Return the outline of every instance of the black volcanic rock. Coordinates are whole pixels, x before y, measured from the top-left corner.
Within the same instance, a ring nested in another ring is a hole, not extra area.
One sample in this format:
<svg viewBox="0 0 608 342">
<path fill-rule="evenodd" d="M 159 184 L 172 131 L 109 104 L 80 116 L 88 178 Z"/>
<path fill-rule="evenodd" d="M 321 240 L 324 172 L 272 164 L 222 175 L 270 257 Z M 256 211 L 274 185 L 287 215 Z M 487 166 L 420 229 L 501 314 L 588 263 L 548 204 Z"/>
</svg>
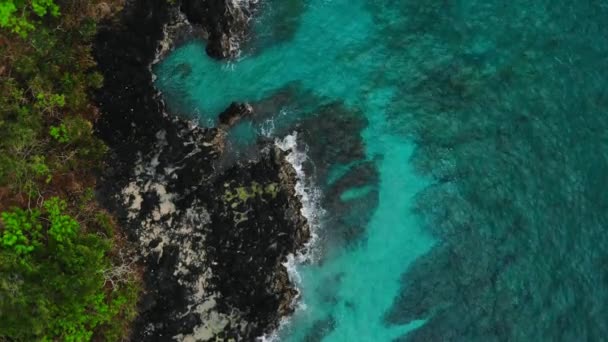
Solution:
<svg viewBox="0 0 608 342">
<path fill-rule="evenodd" d="M 244 103 L 238 103 L 232 102 L 230 106 L 219 115 L 219 120 L 220 124 L 230 127 L 237 123 L 241 118 L 247 117 L 253 115 L 253 109 L 250 104 Z"/>
<path fill-rule="evenodd" d="M 109 23 L 109 26 L 101 27 L 96 37 L 94 45 L 94 54 L 104 78 L 104 88 L 95 94 L 96 100 L 104 113 L 97 124 L 97 133 L 112 147 L 121 144 L 127 146 L 132 143 L 133 151 L 150 145 L 154 136 L 147 133 L 158 131 L 163 125 L 161 105 L 156 98 L 156 91 L 152 84 L 152 76 L 147 68 L 154 60 L 158 43 L 163 37 L 163 27 L 170 19 L 170 8 L 165 0 L 134 0 L 124 10 L 124 14 L 120 19 L 120 23 Z M 130 160 L 134 156 L 127 156 Z"/>
<path fill-rule="evenodd" d="M 309 231 L 301 228 L 307 225 L 300 213 L 301 205 L 295 199 L 294 187 L 295 171 L 284 160 L 283 152 L 276 148 L 269 146 L 263 150 L 260 161 L 231 168 L 222 174 L 214 183 L 211 196 L 216 199 L 210 210 L 210 216 L 213 224 L 206 238 L 209 246 L 220 246 L 224 248 L 211 248 L 208 252 L 216 282 L 228 304 L 241 310 L 248 321 L 257 323 L 259 328 L 253 335 L 261 335 L 264 331 L 264 327 L 272 325 L 278 311 L 282 316 L 292 311 L 291 304 L 297 293 L 290 285 L 286 269 L 282 266 L 285 256 L 295 250 L 300 249 L 309 238 Z M 277 272 L 267 272 L 263 270 L 277 270 Z M 259 313 L 270 314 L 265 317 Z"/>
<path fill-rule="evenodd" d="M 206 49 L 208 55 L 214 58 L 221 59 L 235 57 L 238 53 L 239 44 L 245 39 L 248 29 L 248 24 L 254 5 L 253 1 L 204 0 L 182 0 L 180 8 L 190 22 L 194 24 L 200 25 L 208 32 L 208 43 Z"/>
<path fill-rule="evenodd" d="M 296 292 L 282 263 L 308 239 L 308 226 L 300 211 L 300 203 L 294 191 L 295 172 L 285 159 L 285 153 L 271 144 L 260 146 L 257 161 L 243 161 L 225 170 L 216 167 L 223 155 L 224 130 L 202 128 L 166 114 L 160 96 L 153 86 L 150 66 L 162 51 L 165 25 L 179 20 L 178 7 L 170 5 L 166 0 L 133 0 L 128 3 L 121 17 L 100 27 L 94 46 L 94 54 L 105 80 L 104 87 L 94 95 L 103 114 L 96 126 L 96 133 L 111 147 L 107 169 L 100 179 L 98 191 L 101 201 L 114 212 L 123 228 L 138 247 L 141 262 L 145 268 L 144 279 L 146 291 L 142 299 L 131 339 L 137 341 L 193 340 L 202 341 L 221 339 L 250 340 L 276 328 L 282 315 L 289 313 Z M 223 122 L 232 123 L 245 113 L 237 105 L 235 111 L 224 115 Z M 225 15 L 221 6 L 208 8 L 204 18 L 218 18 Z"/>
</svg>

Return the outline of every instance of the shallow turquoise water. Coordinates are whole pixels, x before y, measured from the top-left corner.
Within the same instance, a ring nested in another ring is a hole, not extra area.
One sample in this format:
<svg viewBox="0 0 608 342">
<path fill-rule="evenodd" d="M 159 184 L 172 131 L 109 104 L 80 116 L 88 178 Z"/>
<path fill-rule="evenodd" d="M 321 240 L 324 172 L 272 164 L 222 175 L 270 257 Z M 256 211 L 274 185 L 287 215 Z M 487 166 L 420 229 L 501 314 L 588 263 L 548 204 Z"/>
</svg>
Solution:
<svg viewBox="0 0 608 342">
<path fill-rule="evenodd" d="M 425 341 L 583 341 L 599 341 L 608 334 L 608 236 L 605 232 L 608 212 L 608 87 L 607 2 L 501 1 L 327 0 L 269 0 L 263 3 L 255 32 L 240 60 L 228 63 L 207 59 L 202 43 L 196 41 L 179 48 L 156 67 L 157 83 L 171 110 L 212 125 L 218 114 L 233 101 L 250 101 L 256 109 L 257 117 L 234 128 L 230 135 L 231 149 L 241 157 L 259 135 L 281 138 L 296 131 L 309 152 L 308 176 L 324 194 L 321 204 L 327 213 L 321 219 L 313 262 L 298 266 L 303 305 L 279 333 L 285 341 L 390 341 L 397 338 Z"/>
</svg>

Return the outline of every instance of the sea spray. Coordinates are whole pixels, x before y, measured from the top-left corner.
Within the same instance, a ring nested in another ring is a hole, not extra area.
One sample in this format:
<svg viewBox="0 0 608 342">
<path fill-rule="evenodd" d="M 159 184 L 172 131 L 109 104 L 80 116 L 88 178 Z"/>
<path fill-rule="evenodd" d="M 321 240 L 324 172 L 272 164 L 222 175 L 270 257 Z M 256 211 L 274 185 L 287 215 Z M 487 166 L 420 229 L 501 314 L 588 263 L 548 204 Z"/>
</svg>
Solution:
<svg viewBox="0 0 608 342">
<path fill-rule="evenodd" d="M 296 193 L 302 204 L 301 213 L 307 220 L 310 231 L 310 238 L 302 249 L 294 254 L 288 255 L 287 260 L 283 264 L 287 271 L 291 282 L 295 284 L 299 295 L 295 297 L 292 306 L 299 310 L 306 310 L 306 304 L 300 300 L 299 291 L 299 287 L 301 283 L 301 277 L 297 270 L 297 266 L 302 263 L 314 261 L 316 256 L 315 249 L 318 238 L 317 230 L 319 229 L 321 220 L 325 212 L 320 206 L 320 200 L 322 195 L 319 189 L 314 186 L 310 177 L 306 176 L 303 165 L 308 160 L 307 149 L 298 144 L 297 133 L 295 132 L 281 139 L 275 139 L 275 144 L 278 148 L 287 153 L 286 160 L 295 169 L 297 179 L 295 187 Z M 278 329 L 257 339 L 261 342 L 273 342 L 278 340 L 279 336 L 279 332 L 289 325 L 290 321 L 289 317 L 283 317 L 280 322 Z"/>
<path fill-rule="evenodd" d="M 265 137 L 270 139 L 273 135 L 275 131 L 275 121 L 272 119 L 266 119 L 260 128 L 260 134 Z"/>
<path fill-rule="evenodd" d="M 302 204 L 301 213 L 306 218 L 310 228 L 311 236 L 305 247 L 294 256 L 294 262 L 301 263 L 314 261 L 316 254 L 314 249 L 318 238 L 317 230 L 320 225 L 321 219 L 325 213 L 320 206 L 320 200 L 322 195 L 321 191 L 314 186 L 310 178 L 305 175 L 304 168 L 304 164 L 308 159 L 306 148 L 302 149 L 298 144 L 297 139 L 297 133 L 295 132 L 282 139 L 275 139 L 275 145 L 287 153 L 286 159 L 292 166 L 296 172 L 297 180 L 295 190 Z"/>
<path fill-rule="evenodd" d="M 287 261 L 281 264 L 286 268 L 290 281 L 294 284 L 298 294 L 293 299 L 291 306 L 297 311 L 302 311 L 307 309 L 306 303 L 300 300 L 300 292 L 301 277 L 297 270 L 297 267 L 301 258 L 293 254 L 287 255 Z M 257 338 L 257 342 L 277 342 L 282 331 L 290 325 L 291 321 L 291 316 L 285 316 L 280 319 L 278 328 L 269 333 Z M 311 228 L 311 238 L 313 233 Z M 312 237 L 309 242 L 312 241 Z"/>
</svg>

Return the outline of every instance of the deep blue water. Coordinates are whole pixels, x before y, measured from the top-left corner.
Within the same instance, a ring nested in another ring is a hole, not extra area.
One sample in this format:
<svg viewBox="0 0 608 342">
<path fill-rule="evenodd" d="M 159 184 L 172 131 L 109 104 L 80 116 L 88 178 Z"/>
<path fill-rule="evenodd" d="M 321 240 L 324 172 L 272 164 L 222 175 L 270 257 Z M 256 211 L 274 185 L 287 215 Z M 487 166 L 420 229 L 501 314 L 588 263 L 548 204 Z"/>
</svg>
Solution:
<svg viewBox="0 0 608 342">
<path fill-rule="evenodd" d="M 284 341 L 390 341 L 396 339 L 419 341 L 602 341 L 608 336 L 608 147 L 608 1 L 537 1 L 339 0 L 263 0 L 254 33 L 237 62 L 219 62 L 207 58 L 202 42 L 192 42 L 177 49 L 155 68 L 157 83 L 173 113 L 199 118 L 204 125 L 213 125 L 218 114 L 233 101 L 248 101 L 254 106 L 257 116 L 234 127 L 229 136 L 232 158 L 251 158 L 252 146 L 260 135 L 273 138 L 297 137 L 298 149 L 308 157 L 303 166 L 312 193 L 321 193 L 315 207 L 317 240 L 309 253 L 310 261 L 297 265 L 301 306 L 277 335 Z"/>
</svg>

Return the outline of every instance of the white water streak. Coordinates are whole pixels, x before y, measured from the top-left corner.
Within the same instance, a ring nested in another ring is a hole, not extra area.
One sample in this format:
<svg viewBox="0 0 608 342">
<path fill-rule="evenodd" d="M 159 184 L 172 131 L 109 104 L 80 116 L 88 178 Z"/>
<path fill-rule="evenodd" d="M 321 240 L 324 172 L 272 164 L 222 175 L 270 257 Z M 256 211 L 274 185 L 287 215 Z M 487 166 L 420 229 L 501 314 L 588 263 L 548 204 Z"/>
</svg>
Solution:
<svg viewBox="0 0 608 342">
<path fill-rule="evenodd" d="M 308 160 L 307 149 L 298 145 L 296 131 L 282 139 L 275 139 L 275 145 L 287 153 L 286 159 L 292 166 L 296 172 L 297 179 L 295 190 L 302 204 L 301 214 L 307 219 L 310 231 L 310 238 L 305 245 L 303 249 L 287 256 L 287 261 L 282 264 L 286 267 L 291 281 L 298 287 L 301 283 L 301 278 L 297 270 L 298 265 L 308 262 L 313 262 L 316 258 L 316 248 L 319 237 L 317 233 L 320 227 L 322 218 L 325 212 L 320 205 L 321 195 L 321 191 L 313 185 L 311 180 L 304 172 L 304 163 Z M 279 332 L 289 325 L 290 321 L 290 317 L 283 317 L 277 330 L 271 333 L 258 338 L 259 342 L 274 342 L 279 340 Z M 300 296 L 297 296 L 294 305 L 297 311 L 306 310 L 306 304 L 300 300 Z"/>
<path fill-rule="evenodd" d="M 292 166 L 296 172 L 297 180 L 295 190 L 302 204 L 301 213 L 307 220 L 309 226 L 311 237 L 302 250 L 297 252 L 295 256 L 295 262 L 300 263 L 314 261 L 316 255 L 315 248 L 318 237 L 317 231 L 321 223 L 321 219 L 326 212 L 320 207 L 320 203 L 322 194 L 320 190 L 313 185 L 310 179 L 304 174 L 304 163 L 308 160 L 307 149 L 302 149 L 297 142 L 297 133 L 286 136 L 283 140 L 276 139 L 275 145 L 284 151 L 289 152 L 285 158 Z"/>
</svg>

